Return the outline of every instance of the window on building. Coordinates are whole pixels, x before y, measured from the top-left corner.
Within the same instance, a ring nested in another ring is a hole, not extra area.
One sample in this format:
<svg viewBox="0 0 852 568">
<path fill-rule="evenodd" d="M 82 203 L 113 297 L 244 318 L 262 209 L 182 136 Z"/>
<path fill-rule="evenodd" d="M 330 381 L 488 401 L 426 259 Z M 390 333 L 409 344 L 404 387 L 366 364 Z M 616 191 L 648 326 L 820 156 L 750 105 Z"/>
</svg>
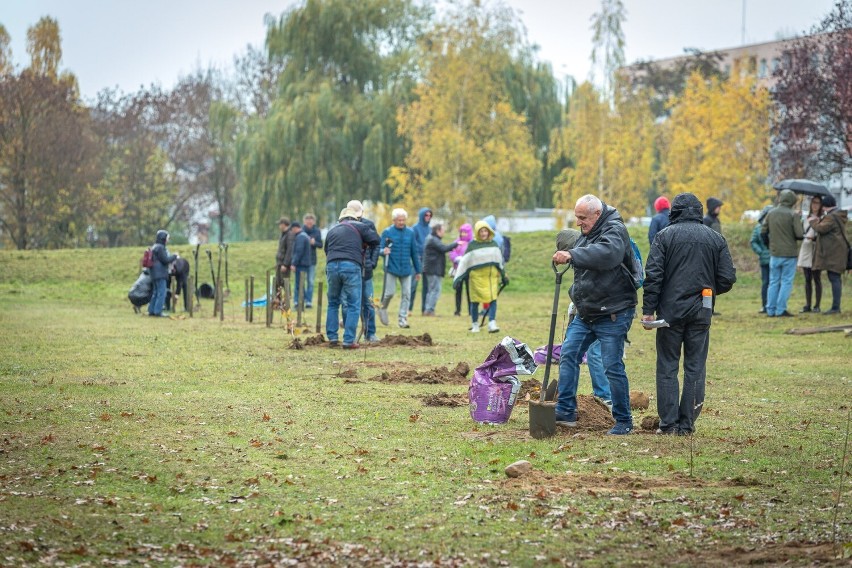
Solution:
<svg viewBox="0 0 852 568">
<path fill-rule="evenodd" d="M 760 60 L 760 63 L 758 71 L 758 77 L 761 78 L 766 78 L 768 74 L 768 68 L 767 61 L 765 58 Z"/>
<path fill-rule="evenodd" d="M 776 57 L 772 59 L 772 71 L 773 73 L 777 70 L 780 65 L 780 58 Z"/>
</svg>

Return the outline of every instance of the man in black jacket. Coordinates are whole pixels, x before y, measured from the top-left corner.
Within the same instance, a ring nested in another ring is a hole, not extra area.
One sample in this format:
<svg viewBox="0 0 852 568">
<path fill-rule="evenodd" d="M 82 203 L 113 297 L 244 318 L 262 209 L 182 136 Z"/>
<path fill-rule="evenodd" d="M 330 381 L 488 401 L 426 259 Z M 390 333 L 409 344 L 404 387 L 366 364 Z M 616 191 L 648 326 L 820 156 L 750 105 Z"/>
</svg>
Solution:
<svg viewBox="0 0 852 568">
<path fill-rule="evenodd" d="M 700 413 L 704 401 L 706 370 L 713 298 L 730 290 L 736 280 L 736 273 L 725 238 L 702 223 L 702 206 L 697 197 L 690 193 L 684 193 L 675 197 L 672 203 L 669 226 L 658 233 L 647 260 L 643 299 L 643 322 L 663 319 L 670 325 L 657 329 L 656 342 L 657 359 L 656 370 L 657 404 L 660 423 L 658 433 L 687 435 L 694 432 L 694 423 Z M 683 391 L 678 403 L 678 372 L 681 350 L 684 358 Z"/>
<path fill-rule="evenodd" d="M 148 312 L 149 316 L 162 317 L 166 297 L 166 282 L 169 275 L 169 265 L 177 259 L 178 255 L 169 253 L 166 247 L 169 237 L 169 233 L 164 230 L 159 230 L 156 235 L 156 241 L 152 248 L 153 264 L 149 270 L 153 284 L 153 293 L 148 308 Z"/>
<path fill-rule="evenodd" d="M 617 210 L 604 204 L 594 195 L 585 195 L 576 202 L 574 213 L 582 235 L 568 251 L 558 250 L 551 259 L 557 264 L 574 263 L 574 282 L 569 292 L 578 314 L 568 327 L 561 352 L 556 413 L 557 425 L 577 426 L 576 395 L 579 376 L 579 365 L 582 355 L 595 340 L 600 340 L 603 366 L 611 387 L 613 416 L 617 423 L 608 433 L 615 435 L 629 434 L 633 429 L 629 398 L 629 385 L 622 357 L 626 337 L 634 316 L 637 296 L 629 266 L 633 263 L 633 253 L 626 228 Z"/>
<path fill-rule="evenodd" d="M 355 349 L 359 347 L 356 341 L 357 327 L 359 322 L 362 305 L 362 278 L 366 248 L 379 245 L 379 237 L 375 230 L 358 221 L 361 213 L 345 207 L 341 212 L 338 223 L 328 231 L 324 245 L 326 257 L 326 271 L 328 307 L 326 317 L 326 335 L 332 347 L 338 346 L 339 318 L 340 307 L 343 307 L 344 336 L 342 346 L 346 349 Z"/>
</svg>

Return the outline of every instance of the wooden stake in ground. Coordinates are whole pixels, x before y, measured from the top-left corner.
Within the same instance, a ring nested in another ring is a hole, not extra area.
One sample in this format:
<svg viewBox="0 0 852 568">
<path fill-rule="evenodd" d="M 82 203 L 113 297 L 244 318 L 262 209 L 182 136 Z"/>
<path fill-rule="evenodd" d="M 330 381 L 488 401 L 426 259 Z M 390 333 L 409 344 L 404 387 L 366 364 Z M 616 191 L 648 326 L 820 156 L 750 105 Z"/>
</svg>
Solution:
<svg viewBox="0 0 852 568">
<path fill-rule="evenodd" d="M 251 304 L 249 297 L 249 280 L 247 277 L 245 280 L 245 321 L 248 322 L 249 320 L 249 315 Z"/>
<path fill-rule="evenodd" d="M 270 327 L 272 319 L 272 305 L 275 286 L 271 274 L 271 270 L 266 270 L 266 295 L 267 299 L 266 308 L 266 327 Z M 277 274 L 276 279 L 277 281 Z"/>
<path fill-rule="evenodd" d="M 189 298 L 189 315 L 191 319 L 193 317 L 195 301 L 193 297 L 192 297 Z M 188 290 L 195 290 L 194 286 L 195 282 L 194 278 L 191 274 L 188 278 Z"/>
<path fill-rule="evenodd" d="M 218 297 L 218 301 L 219 317 L 220 321 L 224 321 L 224 292 L 221 287 L 222 281 L 221 283 L 221 278 L 219 278 L 216 285 L 216 289 Z"/>
<path fill-rule="evenodd" d="M 323 283 L 322 281 L 318 283 L 317 290 L 317 300 L 316 304 L 317 308 L 316 333 L 321 333 L 322 319 L 323 293 Z"/>
<path fill-rule="evenodd" d="M 303 316 L 304 312 L 305 277 L 298 279 L 298 286 L 297 295 L 298 299 L 297 314 L 297 326 L 301 328 L 304 324 Z"/>
<path fill-rule="evenodd" d="M 254 307 L 253 303 L 254 299 L 254 277 L 255 276 L 251 275 L 249 281 L 250 282 L 249 287 L 250 293 L 249 300 L 249 323 L 253 323 L 253 315 Z"/>
</svg>

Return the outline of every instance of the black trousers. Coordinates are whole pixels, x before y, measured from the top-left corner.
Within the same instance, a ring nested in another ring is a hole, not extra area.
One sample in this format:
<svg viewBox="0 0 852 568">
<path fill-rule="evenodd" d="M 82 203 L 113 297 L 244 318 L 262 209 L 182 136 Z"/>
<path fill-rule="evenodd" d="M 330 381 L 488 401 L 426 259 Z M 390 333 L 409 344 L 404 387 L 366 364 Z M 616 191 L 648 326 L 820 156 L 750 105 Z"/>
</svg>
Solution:
<svg viewBox="0 0 852 568">
<path fill-rule="evenodd" d="M 683 433 L 694 433 L 694 424 L 702 410 L 705 393 L 706 371 L 706 362 L 709 346 L 709 323 L 698 321 L 680 323 L 667 328 L 659 328 L 656 333 L 657 364 L 656 370 L 657 407 L 660 420 L 660 429 L 664 431 L 677 431 Z M 683 387 L 680 393 L 678 374 L 680 365 L 681 351 L 683 355 Z"/>
</svg>

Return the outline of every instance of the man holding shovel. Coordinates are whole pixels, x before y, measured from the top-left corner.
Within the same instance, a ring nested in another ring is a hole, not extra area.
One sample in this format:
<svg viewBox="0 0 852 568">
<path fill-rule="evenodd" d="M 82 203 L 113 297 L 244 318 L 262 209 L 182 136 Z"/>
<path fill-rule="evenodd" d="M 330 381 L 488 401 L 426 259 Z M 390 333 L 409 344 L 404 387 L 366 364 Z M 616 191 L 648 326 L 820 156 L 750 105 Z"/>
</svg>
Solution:
<svg viewBox="0 0 852 568">
<path fill-rule="evenodd" d="M 340 309 L 343 308 L 344 335 L 342 345 L 343 349 L 357 349 L 356 335 L 362 309 L 362 279 L 365 248 L 379 245 L 379 237 L 375 230 L 360 222 L 360 213 L 346 207 L 339 215 L 339 223 L 330 229 L 326 236 L 324 247 L 327 260 L 326 273 L 328 305 L 326 319 L 326 335 L 332 347 L 337 347 L 338 341 Z"/>
<path fill-rule="evenodd" d="M 574 212 L 581 235 L 572 248 L 555 252 L 552 259 L 555 264 L 573 263 L 574 269 L 574 282 L 569 292 L 578 313 L 568 327 L 561 351 L 556 418 L 556 424 L 572 427 L 577 425 L 577 408 L 576 395 L 579 377 L 579 363 L 583 354 L 595 340 L 600 340 L 602 360 L 606 376 L 610 383 L 613 407 L 612 412 L 617 424 L 607 433 L 614 435 L 625 435 L 633 431 L 633 423 L 630 408 L 628 379 L 622 358 L 625 340 L 635 314 L 637 295 L 629 268 L 633 261 L 633 253 L 626 228 L 617 210 L 605 204 L 594 195 L 585 195 L 577 201 Z"/>
</svg>

